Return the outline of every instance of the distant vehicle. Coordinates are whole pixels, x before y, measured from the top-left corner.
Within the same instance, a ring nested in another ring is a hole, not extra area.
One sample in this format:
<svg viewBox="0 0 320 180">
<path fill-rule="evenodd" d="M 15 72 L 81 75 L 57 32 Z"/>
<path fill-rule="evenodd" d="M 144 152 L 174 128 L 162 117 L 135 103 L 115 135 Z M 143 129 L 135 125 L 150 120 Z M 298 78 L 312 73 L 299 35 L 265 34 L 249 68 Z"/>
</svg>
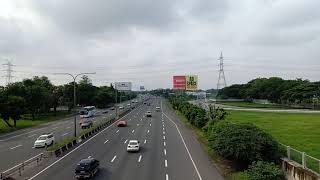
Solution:
<svg viewBox="0 0 320 180">
<path fill-rule="evenodd" d="M 119 106 L 119 109 L 123 109 L 123 106 Z"/>
<path fill-rule="evenodd" d="M 127 106 L 130 107 L 131 105 L 132 104 L 128 103 Z"/>
<path fill-rule="evenodd" d="M 147 111 L 146 114 L 147 117 L 152 117 L 152 115 L 151 111 Z"/>
<path fill-rule="evenodd" d="M 34 144 L 35 149 L 36 148 L 41 147 L 45 147 L 51 145 L 53 145 L 54 141 L 54 137 L 52 133 L 46 133 L 48 134 L 43 134 L 37 138 L 37 139 Z"/>
<path fill-rule="evenodd" d="M 108 110 L 105 110 L 101 113 L 106 114 L 108 113 Z"/>
<path fill-rule="evenodd" d="M 81 178 L 93 178 L 99 170 L 99 168 L 100 162 L 97 160 L 93 158 L 88 158 L 86 159 L 82 159 L 77 165 L 75 169 L 75 177 L 80 179 Z"/>
<path fill-rule="evenodd" d="M 96 112 L 96 110 L 95 106 L 85 106 L 87 107 L 83 107 L 80 111 L 80 118 L 89 118 L 95 116 Z"/>
<path fill-rule="evenodd" d="M 127 122 L 123 120 L 121 120 L 117 122 L 117 126 L 119 127 L 123 127 L 127 126 Z"/>
<path fill-rule="evenodd" d="M 115 107 L 111 107 L 110 110 L 115 110 Z"/>
<path fill-rule="evenodd" d="M 135 103 L 134 99 L 133 101 L 132 99 L 131 103 Z"/>
<path fill-rule="evenodd" d="M 82 129 L 91 128 L 93 125 L 93 121 L 87 119 L 87 120 L 82 121 L 80 125 L 80 126 Z"/>
<path fill-rule="evenodd" d="M 160 111 L 160 107 L 156 107 L 156 111 Z"/>
<path fill-rule="evenodd" d="M 140 144 L 138 140 L 130 140 L 127 146 L 127 151 L 130 152 L 135 151 L 133 152 L 138 152 L 140 149 Z"/>
<path fill-rule="evenodd" d="M 143 103 L 146 104 L 146 102 Z"/>
</svg>

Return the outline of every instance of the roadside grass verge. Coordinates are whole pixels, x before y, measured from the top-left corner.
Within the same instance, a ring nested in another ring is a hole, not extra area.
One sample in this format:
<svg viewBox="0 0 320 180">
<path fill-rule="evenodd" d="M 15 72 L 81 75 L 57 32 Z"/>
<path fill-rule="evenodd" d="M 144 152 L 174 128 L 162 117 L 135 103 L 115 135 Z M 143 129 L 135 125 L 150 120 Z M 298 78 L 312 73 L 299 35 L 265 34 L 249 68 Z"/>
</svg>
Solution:
<svg viewBox="0 0 320 180">
<path fill-rule="evenodd" d="M 289 107 L 280 106 L 282 105 L 272 104 L 262 104 L 247 102 L 218 102 L 216 103 L 224 105 L 233 106 L 247 108 L 259 108 L 276 109 L 286 109 Z"/>
<path fill-rule="evenodd" d="M 8 126 L 1 118 L 0 121 L 0 135 L 3 134 L 26 128 L 35 126 L 53 121 L 63 118 L 67 117 L 72 114 L 67 111 L 58 111 L 55 116 L 53 113 L 51 113 L 43 114 L 35 117 L 35 120 L 32 120 L 30 115 L 23 115 L 21 119 L 17 121 L 17 127 L 15 128 L 8 127 Z M 9 120 L 9 122 L 12 126 L 14 124 L 13 120 Z"/>
<path fill-rule="evenodd" d="M 228 111 L 229 115 L 227 116 L 227 120 L 236 123 L 245 123 L 249 122 L 254 124 L 265 131 L 270 134 L 279 142 L 294 148 L 316 158 L 320 159 L 320 145 L 319 141 L 320 137 L 319 129 L 320 125 L 320 114 L 285 113 L 271 112 L 256 112 L 234 111 Z"/>
</svg>

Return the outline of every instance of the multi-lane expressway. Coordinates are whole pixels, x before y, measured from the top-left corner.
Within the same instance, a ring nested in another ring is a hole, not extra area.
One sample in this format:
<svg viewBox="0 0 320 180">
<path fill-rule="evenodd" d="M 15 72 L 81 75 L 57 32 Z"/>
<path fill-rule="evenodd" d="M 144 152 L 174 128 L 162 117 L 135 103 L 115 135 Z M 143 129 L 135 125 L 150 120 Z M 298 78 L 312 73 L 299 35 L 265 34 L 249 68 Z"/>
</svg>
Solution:
<svg viewBox="0 0 320 180">
<path fill-rule="evenodd" d="M 74 117 L 69 117 L 60 120 L 52 122 L 32 128 L 30 128 L 12 133 L 6 135 L 0 136 L 0 172 L 10 168 L 39 154 L 45 150 L 44 148 L 33 148 L 34 142 L 41 134 L 46 133 L 52 132 L 55 138 L 55 142 L 61 141 L 62 139 L 74 136 Z M 97 116 L 90 118 L 94 124 L 99 122 L 109 117 L 115 117 L 115 111 L 108 110 L 104 109 L 99 109 L 101 110 L 97 110 Z M 80 119 L 78 115 L 76 124 L 77 132 L 79 133 L 82 131 L 79 125 Z M 109 113 L 103 113 L 107 111 Z M 124 111 L 124 109 L 120 111 Z"/>
<path fill-rule="evenodd" d="M 92 157 L 100 160 L 100 170 L 95 177 L 95 179 L 103 179 L 124 180 L 126 179 L 143 180 L 218 180 L 223 179 L 214 166 L 201 144 L 195 137 L 191 131 L 180 121 L 171 108 L 167 106 L 163 99 L 159 98 L 150 98 L 151 105 L 141 105 L 122 118 L 127 121 L 128 127 L 117 127 L 115 123 L 95 135 L 68 153 L 43 167 L 37 169 L 26 179 L 44 179 L 48 180 L 53 179 L 75 179 L 74 174 L 74 170 L 78 162 L 83 158 Z M 134 139 L 140 141 L 141 147 L 140 151 L 136 153 L 128 153 L 126 150 L 127 142 Z M 146 111 L 152 111 L 152 117 L 145 117 Z M 161 111 L 157 112 L 155 107 L 161 107 Z"/>
</svg>

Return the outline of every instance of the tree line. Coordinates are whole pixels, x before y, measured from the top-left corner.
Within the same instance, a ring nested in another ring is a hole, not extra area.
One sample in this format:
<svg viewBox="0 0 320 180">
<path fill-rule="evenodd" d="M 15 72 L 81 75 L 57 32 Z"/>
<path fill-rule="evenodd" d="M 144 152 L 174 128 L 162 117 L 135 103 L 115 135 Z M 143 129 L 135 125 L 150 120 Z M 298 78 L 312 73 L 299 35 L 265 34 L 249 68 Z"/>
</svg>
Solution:
<svg viewBox="0 0 320 180">
<path fill-rule="evenodd" d="M 0 117 L 5 121 L 8 126 L 12 126 L 9 122 L 10 118 L 14 120 L 14 126 L 16 126 L 16 120 L 20 119 L 22 114 L 31 114 L 33 120 L 37 114 L 46 113 L 51 111 L 56 112 L 59 106 L 66 106 L 70 112 L 73 107 L 74 86 L 73 81 L 67 84 L 56 86 L 52 84 L 48 78 L 44 76 L 40 77 L 37 76 L 30 79 L 25 79 L 20 82 L 12 83 L 5 87 L 0 87 Z M 81 107 L 82 106 L 93 105 L 99 108 L 105 108 L 115 103 L 116 92 L 113 86 L 104 86 L 98 87 L 93 85 L 91 81 L 87 76 L 83 76 L 79 83 L 76 83 L 76 104 Z M 117 92 L 118 102 L 128 100 L 136 97 L 136 93 L 132 92 L 124 93 L 126 92 Z"/>
<path fill-rule="evenodd" d="M 285 80 L 281 78 L 277 77 L 272 77 L 270 78 L 258 78 L 251 81 L 245 84 L 237 84 L 221 89 L 218 93 L 217 97 L 223 99 L 246 99 L 250 101 L 252 99 L 266 99 L 273 103 L 284 104 L 308 104 L 319 103 L 320 91 L 320 81 L 316 82 L 311 82 L 308 80 L 297 79 L 295 80 Z"/>
</svg>

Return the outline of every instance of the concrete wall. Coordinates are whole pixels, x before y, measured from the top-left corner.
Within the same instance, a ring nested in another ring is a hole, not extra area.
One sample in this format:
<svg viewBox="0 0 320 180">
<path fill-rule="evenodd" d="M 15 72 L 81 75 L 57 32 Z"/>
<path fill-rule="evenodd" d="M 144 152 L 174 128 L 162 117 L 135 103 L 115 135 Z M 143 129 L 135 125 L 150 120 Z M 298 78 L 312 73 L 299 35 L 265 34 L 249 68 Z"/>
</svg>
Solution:
<svg viewBox="0 0 320 180">
<path fill-rule="evenodd" d="M 287 178 L 289 180 L 320 180 L 320 175 L 313 172 L 309 170 L 305 169 L 299 164 L 289 160 L 286 158 L 282 158 L 282 169 L 286 172 Z"/>
</svg>

